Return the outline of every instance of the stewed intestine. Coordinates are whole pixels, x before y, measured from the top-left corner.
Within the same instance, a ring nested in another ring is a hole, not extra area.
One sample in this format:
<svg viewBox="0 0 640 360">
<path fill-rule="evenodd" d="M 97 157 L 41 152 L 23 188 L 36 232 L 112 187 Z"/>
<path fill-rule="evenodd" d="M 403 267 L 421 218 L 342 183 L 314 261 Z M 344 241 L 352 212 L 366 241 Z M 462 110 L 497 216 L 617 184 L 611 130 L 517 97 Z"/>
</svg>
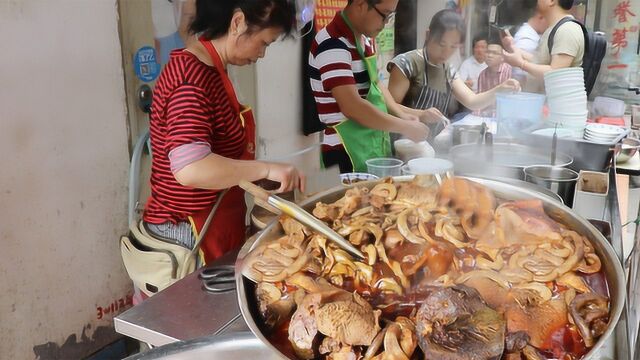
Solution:
<svg viewBox="0 0 640 360">
<path fill-rule="evenodd" d="M 419 177 L 415 181 L 396 183 L 388 178 L 370 188 L 354 187 L 346 190 L 345 195 L 335 203 L 317 203 L 312 213 L 362 251 L 365 260 L 357 260 L 323 236 L 316 234 L 290 218 L 280 218 L 284 235 L 253 250 L 247 258 L 243 273 L 257 282 L 257 297 L 263 319 L 277 337 L 287 333 L 290 349 L 280 349 L 291 357 L 339 359 L 408 359 L 420 353 L 451 359 L 471 359 L 478 348 L 500 350 L 504 359 L 558 358 L 566 355 L 573 359 L 580 358 L 605 330 L 608 324 L 609 304 L 599 256 L 587 238 L 550 218 L 539 200 L 499 201 L 487 187 L 458 177 L 447 180 L 440 187 L 428 185 Z M 458 306 L 439 321 L 417 317 L 420 310 L 440 298 Z M 500 323 L 504 331 L 486 333 L 485 326 L 496 327 Z M 366 328 L 366 337 L 352 335 Z M 463 300 L 452 299 L 457 294 L 466 294 Z M 461 341 L 466 336 L 475 341 Z"/>
</svg>

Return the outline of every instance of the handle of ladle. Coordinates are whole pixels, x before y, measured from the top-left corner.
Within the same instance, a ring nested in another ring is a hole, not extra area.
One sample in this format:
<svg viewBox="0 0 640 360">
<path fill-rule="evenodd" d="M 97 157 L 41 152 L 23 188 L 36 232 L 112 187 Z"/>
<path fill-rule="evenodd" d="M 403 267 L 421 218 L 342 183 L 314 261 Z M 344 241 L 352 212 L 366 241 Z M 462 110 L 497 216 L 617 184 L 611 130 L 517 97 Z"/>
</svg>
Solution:
<svg viewBox="0 0 640 360">
<path fill-rule="evenodd" d="M 240 187 L 252 195 L 256 204 L 257 205 L 269 211 L 277 214 L 279 213 L 278 209 L 274 208 L 273 206 L 269 205 L 268 200 L 270 193 L 266 190 L 250 182 L 245 180 L 241 180 L 239 184 Z"/>
</svg>

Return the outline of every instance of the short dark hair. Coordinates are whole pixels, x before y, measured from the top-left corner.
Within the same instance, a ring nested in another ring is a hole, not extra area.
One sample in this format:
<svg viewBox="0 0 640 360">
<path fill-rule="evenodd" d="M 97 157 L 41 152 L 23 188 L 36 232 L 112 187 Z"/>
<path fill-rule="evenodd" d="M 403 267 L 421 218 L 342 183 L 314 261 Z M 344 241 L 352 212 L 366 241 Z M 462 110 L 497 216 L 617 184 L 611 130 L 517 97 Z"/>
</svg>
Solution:
<svg viewBox="0 0 640 360">
<path fill-rule="evenodd" d="M 499 35 L 500 34 L 492 34 L 492 35 L 488 37 L 487 44 L 490 45 L 498 45 L 503 46 L 502 43 L 501 39 Z"/>
<path fill-rule="evenodd" d="M 487 35 L 485 33 L 482 33 L 475 35 L 472 41 L 472 48 L 474 48 L 478 42 L 482 41 L 489 42 Z"/>
<path fill-rule="evenodd" d="M 248 27 L 249 33 L 272 27 L 281 28 L 286 36 L 291 34 L 294 25 L 295 17 L 295 6 L 293 2 L 286 0 L 197 0 L 196 5 L 196 14 L 194 19 L 190 26 L 190 32 L 196 34 L 201 32 L 205 39 L 211 40 L 225 35 L 229 28 L 234 12 L 238 10 L 242 11 L 245 17 Z"/>
<path fill-rule="evenodd" d="M 444 9 L 436 13 L 432 18 L 429 27 L 429 36 L 427 40 L 441 40 L 445 32 L 452 30 L 457 30 L 461 36 L 461 41 L 464 41 L 466 30 L 464 21 L 460 14 L 450 9 Z"/>
<path fill-rule="evenodd" d="M 561 8 L 565 10 L 569 10 L 573 7 L 574 3 L 574 0 L 558 0 L 558 3 Z"/>
</svg>

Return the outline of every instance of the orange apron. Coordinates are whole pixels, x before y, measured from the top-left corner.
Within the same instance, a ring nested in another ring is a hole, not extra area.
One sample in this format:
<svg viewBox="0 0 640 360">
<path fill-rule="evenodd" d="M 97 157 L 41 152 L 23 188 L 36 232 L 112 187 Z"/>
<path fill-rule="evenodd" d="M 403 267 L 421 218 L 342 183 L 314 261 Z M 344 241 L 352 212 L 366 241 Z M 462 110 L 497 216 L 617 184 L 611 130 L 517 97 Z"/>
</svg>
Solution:
<svg viewBox="0 0 640 360">
<path fill-rule="evenodd" d="M 233 186 L 222 199 L 220 204 L 201 243 L 200 249 L 203 253 L 205 263 L 209 263 L 215 259 L 230 251 L 240 248 L 246 238 L 246 227 L 245 223 L 246 213 L 246 208 L 244 196 L 244 191 L 237 186 Z M 241 122 L 245 132 L 245 144 L 243 153 L 239 159 L 244 160 L 255 160 L 255 122 L 252 110 L 238 102 L 235 91 L 219 56 L 212 43 L 201 38 L 200 40 L 213 60 L 214 65 L 222 77 L 226 92 L 238 117 Z M 198 233 L 203 226 L 211 210 L 209 208 L 192 215 L 192 220 Z"/>
</svg>

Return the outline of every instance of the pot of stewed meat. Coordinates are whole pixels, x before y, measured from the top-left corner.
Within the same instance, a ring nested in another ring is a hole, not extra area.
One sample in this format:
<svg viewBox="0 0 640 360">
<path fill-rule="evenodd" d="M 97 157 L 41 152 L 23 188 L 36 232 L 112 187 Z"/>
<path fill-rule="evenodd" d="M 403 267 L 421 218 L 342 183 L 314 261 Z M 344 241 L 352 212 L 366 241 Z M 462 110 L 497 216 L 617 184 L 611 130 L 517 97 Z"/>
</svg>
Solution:
<svg viewBox="0 0 640 360">
<path fill-rule="evenodd" d="M 325 238 L 287 217 L 281 217 L 243 247 L 236 263 L 238 298 L 243 317 L 254 334 L 277 354 L 290 359 L 507 359 L 595 359 L 597 351 L 612 333 L 621 313 L 624 301 L 623 271 L 611 246 L 592 225 L 561 204 L 533 191 L 491 180 L 454 177 L 440 184 L 428 177 L 398 177 L 331 189 L 305 201 L 302 206 L 330 226 L 365 254 L 365 259 L 356 259 Z"/>
</svg>

